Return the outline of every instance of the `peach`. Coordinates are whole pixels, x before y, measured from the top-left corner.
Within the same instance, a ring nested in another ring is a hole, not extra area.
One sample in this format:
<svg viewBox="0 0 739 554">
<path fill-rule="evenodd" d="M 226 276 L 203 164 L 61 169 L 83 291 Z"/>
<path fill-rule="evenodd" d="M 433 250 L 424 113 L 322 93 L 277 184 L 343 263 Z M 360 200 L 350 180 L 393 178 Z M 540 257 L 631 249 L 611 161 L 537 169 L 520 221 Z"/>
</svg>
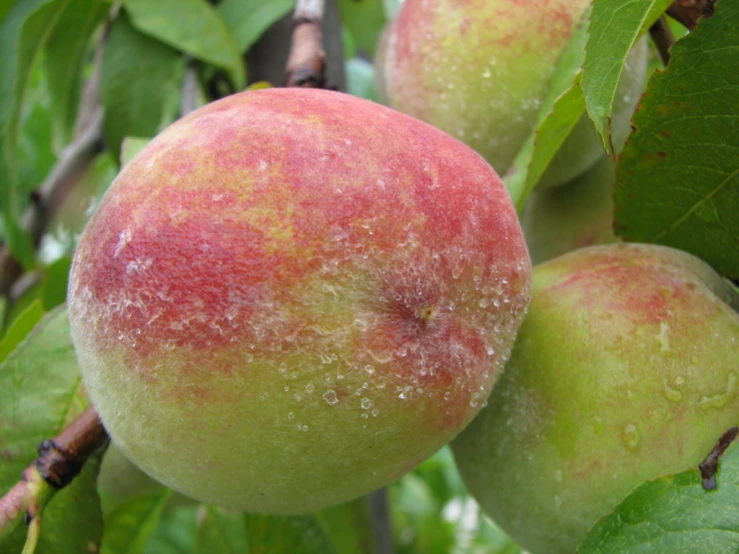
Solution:
<svg viewBox="0 0 739 554">
<path fill-rule="evenodd" d="M 237 94 L 201 108 L 169 127 L 128 163 L 111 186 L 85 230 L 75 254 L 69 285 L 69 309 L 73 339 L 89 394 L 116 446 L 146 473 L 174 489 L 199 500 L 248 511 L 279 514 L 310 511 L 358 497 L 392 481 L 443 446 L 473 418 L 488 395 L 510 350 L 530 297 L 530 260 L 511 199 L 493 169 L 471 149 L 431 126 L 371 102 L 336 92 L 296 89 L 268 89 Z"/>
<path fill-rule="evenodd" d="M 707 264 L 685 252 L 657 245 L 615 244 L 580 249 L 535 267 L 534 296 L 511 358 L 486 407 L 452 445 L 463 480 L 486 512 L 524 548 L 534 554 L 573 553 L 593 524 L 643 481 L 698 466 L 724 431 L 739 423 L 739 403 L 737 399 L 737 361 L 739 357 L 739 313 L 739 297 Z"/>
<path fill-rule="evenodd" d="M 380 95 L 391 107 L 430 123 L 466 143 L 486 158 L 501 176 L 509 171 L 515 157 L 534 128 L 555 67 L 566 48 L 575 29 L 580 25 L 591 0 L 406 0 L 380 41 L 376 77 Z M 542 178 L 542 186 L 555 186 L 570 181 L 593 165 L 604 154 L 595 127 L 584 114 Z M 629 122 L 645 79 L 647 53 L 646 40 L 638 43 L 625 67 L 614 104 L 613 140 L 616 145 L 622 143 L 630 129 Z"/>
</svg>

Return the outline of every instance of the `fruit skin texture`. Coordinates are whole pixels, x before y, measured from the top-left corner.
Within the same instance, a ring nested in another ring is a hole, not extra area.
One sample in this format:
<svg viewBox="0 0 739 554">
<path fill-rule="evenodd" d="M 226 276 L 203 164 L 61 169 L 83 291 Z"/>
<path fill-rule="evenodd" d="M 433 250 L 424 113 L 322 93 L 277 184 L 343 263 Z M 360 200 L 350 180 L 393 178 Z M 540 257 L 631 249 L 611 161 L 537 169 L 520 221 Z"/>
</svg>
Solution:
<svg viewBox="0 0 739 554">
<path fill-rule="evenodd" d="M 585 0 L 406 0 L 381 40 L 377 64 L 377 80 L 381 95 L 390 106 L 429 123 L 460 139 L 485 157 L 501 176 L 508 172 L 516 155 L 533 129 L 553 71 L 590 2 Z M 589 119 L 584 115 L 542 178 L 544 186 L 555 186 L 571 180 L 591 166 L 603 153 L 596 131 Z M 625 70 L 617 92 L 613 122 L 615 145 L 624 139 L 629 130 L 629 120 L 638 100 L 645 77 L 647 50 L 645 41 L 640 41 Z"/>
<path fill-rule="evenodd" d="M 612 159 L 604 156 L 590 169 L 573 181 L 555 189 L 547 190 L 535 190 L 527 202 L 521 221 L 532 262 L 538 264 L 576 249 L 594 245 L 620 242 L 613 229 L 613 213 L 614 209 L 613 192 L 615 181 L 615 164 Z"/>
<path fill-rule="evenodd" d="M 269 513 L 300 513 L 348 500 L 387 484 L 436 451 L 472 419 L 489 393 L 521 321 L 530 295 L 530 261 L 512 202 L 495 172 L 474 151 L 430 126 L 373 103 L 339 93 L 296 89 L 269 89 L 238 94 L 203 107 L 168 128 L 126 166 L 106 194 L 85 231 L 74 257 L 69 290 L 70 324 L 85 383 L 109 433 L 122 452 L 152 477 L 193 498 L 242 510 Z"/>
<path fill-rule="evenodd" d="M 617 503 L 643 481 L 696 466 L 706 457 L 721 434 L 739 421 L 736 378 L 739 355 L 739 315 L 729 306 L 739 307 L 736 295 L 707 264 L 685 252 L 654 245 L 620 244 L 583 248 L 534 268 L 534 297 L 510 359 L 484 410 L 451 445 L 463 480 L 485 511 L 523 547 L 534 554 L 572 553 L 595 521 L 611 512 Z"/>
</svg>

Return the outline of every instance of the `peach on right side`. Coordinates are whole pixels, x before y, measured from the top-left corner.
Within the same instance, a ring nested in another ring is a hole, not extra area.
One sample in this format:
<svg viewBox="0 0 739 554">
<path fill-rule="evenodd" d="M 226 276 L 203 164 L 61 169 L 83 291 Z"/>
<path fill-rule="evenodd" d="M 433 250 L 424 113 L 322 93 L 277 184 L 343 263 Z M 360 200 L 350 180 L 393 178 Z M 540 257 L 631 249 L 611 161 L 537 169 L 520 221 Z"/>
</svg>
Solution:
<svg viewBox="0 0 739 554">
<path fill-rule="evenodd" d="M 657 245 L 615 244 L 580 249 L 534 268 L 534 297 L 506 368 L 482 412 L 451 444 L 465 485 L 485 510 L 511 537 L 532 554 L 572 554 L 596 520 L 610 513 L 621 499 L 646 480 L 698 466 L 726 430 L 739 423 L 737 384 L 739 352 L 739 296 L 706 263 L 685 252 Z"/>
</svg>

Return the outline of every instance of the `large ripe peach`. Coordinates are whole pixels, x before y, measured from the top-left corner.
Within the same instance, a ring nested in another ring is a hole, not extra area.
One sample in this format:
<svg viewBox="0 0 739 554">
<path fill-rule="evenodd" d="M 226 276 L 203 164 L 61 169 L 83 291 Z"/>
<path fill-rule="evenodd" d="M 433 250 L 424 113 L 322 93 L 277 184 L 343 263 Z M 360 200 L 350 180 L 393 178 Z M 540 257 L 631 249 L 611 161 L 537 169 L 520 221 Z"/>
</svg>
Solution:
<svg viewBox="0 0 739 554">
<path fill-rule="evenodd" d="M 592 524 L 612 511 L 617 503 L 643 481 L 698 466 L 724 431 L 739 423 L 737 380 L 739 353 L 739 314 L 730 306 L 739 307 L 739 298 L 707 264 L 683 251 L 655 245 L 619 244 L 583 248 L 535 267 L 534 296 L 510 360 L 485 409 L 453 443 L 454 455 L 465 483 L 487 513 L 522 546 L 534 554 L 572 554 Z"/>
<path fill-rule="evenodd" d="M 90 220 L 76 252 L 70 280 L 69 305 L 72 333 L 88 391 L 115 443 L 132 461 L 157 480 L 200 500 L 254 512 L 293 513 L 313 510 L 368 493 L 405 473 L 456 435 L 475 416 L 494 383 L 522 319 L 530 294 L 530 260 L 511 200 L 493 169 L 472 150 L 433 127 L 373 103 L 336 92 L 294 89 L 269 89 L 238 94 L 203 107 L 165 130 L 122 170 Z"/>
<path fill-rule="evenodd" d="M 406 0 L 383 36 L 378 53 L 376 77 L 381 96 L 392 107 L 434 125 L 464 142 L 484 156 L 502 176 L 509 171 L 516 155 L 533 130 L 555 67 L 591 0 Z M 542 178 L 542 186 L 554 186 L 570 181 L 594 164 L 603 153 L 595 128 L 586 115 L 580 120 Z M 630 129 L 629 122 L 644 83 L 647 57 L 646 40 L 637 43 L 626 65 L 615 97 L 613 121 L 613 142 L 619 146 Z"/>
</svg>

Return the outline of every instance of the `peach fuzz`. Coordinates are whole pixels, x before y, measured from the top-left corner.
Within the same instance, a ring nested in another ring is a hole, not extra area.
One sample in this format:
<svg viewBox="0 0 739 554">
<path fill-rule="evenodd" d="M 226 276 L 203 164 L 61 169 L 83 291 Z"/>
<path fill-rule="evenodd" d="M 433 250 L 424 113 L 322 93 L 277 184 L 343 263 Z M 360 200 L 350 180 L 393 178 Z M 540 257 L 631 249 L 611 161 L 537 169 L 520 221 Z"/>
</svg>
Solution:
<svg viewBox="0 0 739 554">
<path fill-rule="evenodd" d="M 121 171 L 88 224 L 75 255 L 69 286 L 69 316 L 85 384 L 104 424 L 121 451 L 152 477 L 189 496 L 233 508 L 262 513 L 296 513 L 314 510 L 368 493 L 402 475 L 454 437 L 480 410 L 506 360 L 530 298 L 530 261 L 514 208 L 498 176 L 477 153 L 433 127 L 373 103 L 340 93 L 298 89 L 269 89 L 238 94 L 203 107 L 166 129 Z"/>
<path fill-rule="evenodd" d="M 615 244 L 580 249 L 535 267 L 533 280 L 534 294 L 529 313 L 520 330 L 512 356 L 484 411 L 451 444 L 464 482 L 488 514 L 524 548 L 533 554 L 571 554 L 585 537 L 590 527 L 642 482 L 698 466 L 726 430 L 739 423 L 739 403 L 737 399 L 737 362 L 739 355 L 739 297 L 707 264 L 685 252 L 657 245 Z"/>
</svg>

